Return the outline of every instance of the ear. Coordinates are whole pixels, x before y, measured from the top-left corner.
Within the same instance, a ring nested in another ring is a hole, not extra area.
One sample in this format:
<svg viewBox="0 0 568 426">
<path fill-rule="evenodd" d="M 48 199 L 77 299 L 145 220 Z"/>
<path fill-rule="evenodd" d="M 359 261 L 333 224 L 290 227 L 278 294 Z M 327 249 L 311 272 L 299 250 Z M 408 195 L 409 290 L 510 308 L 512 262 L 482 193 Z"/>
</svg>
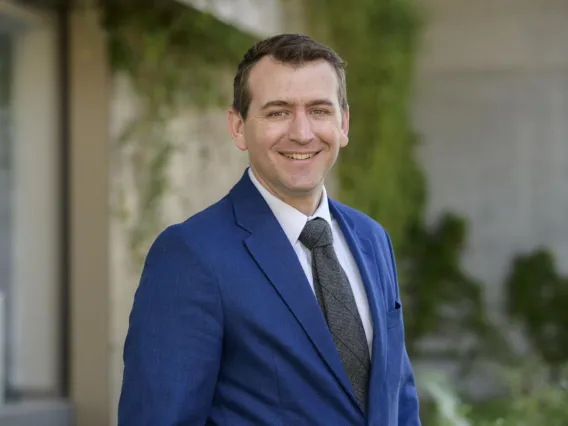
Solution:
<svg viewBox="0 0 568 426">
<path fill-rule="evenodd" d="M 240 114 L 232 106 L 227 113 L 227 118 L 228 130 L 238 149 L 245 151 L 247 150 L 247 146 L 244 135 L 244 121 Z"/>
<path fill-rule="evenodd" d="M 342 148 L 346 146 L 348 144 L 349 140 L 348 134 L 349 130 L 349 120 L 350 116 L 348 107 L 344 108 L 343 110 L 341 124 L 341 134 L 340 147 Z"/>
</svg>

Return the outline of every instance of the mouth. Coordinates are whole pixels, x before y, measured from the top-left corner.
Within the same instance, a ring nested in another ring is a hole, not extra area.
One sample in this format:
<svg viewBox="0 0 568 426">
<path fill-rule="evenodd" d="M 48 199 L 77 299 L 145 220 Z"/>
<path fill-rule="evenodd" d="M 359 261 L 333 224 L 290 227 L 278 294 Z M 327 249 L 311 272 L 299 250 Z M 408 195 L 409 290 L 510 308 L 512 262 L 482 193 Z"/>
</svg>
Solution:
<svg viewBox="0 0 568 426">
<path fill-rule="evenodd" d="M 313 152 L 311 153 L 280 153 L 282 156 L 292 160 L 301 161 L 305 161 L 309 160 L 317 155 L 320 152 Z"/>
</svg>

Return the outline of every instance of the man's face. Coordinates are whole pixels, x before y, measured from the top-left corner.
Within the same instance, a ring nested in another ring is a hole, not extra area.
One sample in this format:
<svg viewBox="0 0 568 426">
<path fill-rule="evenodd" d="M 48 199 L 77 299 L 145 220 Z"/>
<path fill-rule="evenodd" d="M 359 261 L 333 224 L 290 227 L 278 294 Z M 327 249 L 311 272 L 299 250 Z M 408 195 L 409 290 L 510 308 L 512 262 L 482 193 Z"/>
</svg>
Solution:
<svg viewBox="0 0 568 426">
<path fill-rule="evenodd" d="M 251 102 L 246 120 L 242 119 L 236 111 L 230 110 L 228 115 L 229 127 L 238 149 L 248 151 L 251 166 L 257 177 L 273 194 L 286 201 L 320 195 L 324 179 L 336 161 L 339 149 L 348 143 L 349 111 L 340 109 L 338 97 L 338 77 L 332 66 L 324 60 L 309 62 L 299 68 L 277 62 L 272 57 L 264 57 L 251 69 L 248 85 L 251 96 Z"/>
</svg>

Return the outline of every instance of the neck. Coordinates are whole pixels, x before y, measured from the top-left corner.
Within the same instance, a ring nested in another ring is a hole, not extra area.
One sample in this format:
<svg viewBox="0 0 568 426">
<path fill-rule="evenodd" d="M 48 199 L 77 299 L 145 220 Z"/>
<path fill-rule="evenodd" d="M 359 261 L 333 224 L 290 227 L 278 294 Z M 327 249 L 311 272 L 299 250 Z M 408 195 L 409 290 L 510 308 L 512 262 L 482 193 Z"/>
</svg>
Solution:
<svg viewBox="0 0 568 426">
<path fill-rule="evenodd" d="M 323 195 L 321 191 L 318 197 L 312 196 L 308 196 L 300 198 L 288 198 L 290 199 L 279 197 L 279 198 L 286 203 L 302 213 L 307 216 L 312 216 L 317 209 L 321 201 L 322 195 Z M 277 196 L 279 195 L 273 194 Z"/>
</svg>

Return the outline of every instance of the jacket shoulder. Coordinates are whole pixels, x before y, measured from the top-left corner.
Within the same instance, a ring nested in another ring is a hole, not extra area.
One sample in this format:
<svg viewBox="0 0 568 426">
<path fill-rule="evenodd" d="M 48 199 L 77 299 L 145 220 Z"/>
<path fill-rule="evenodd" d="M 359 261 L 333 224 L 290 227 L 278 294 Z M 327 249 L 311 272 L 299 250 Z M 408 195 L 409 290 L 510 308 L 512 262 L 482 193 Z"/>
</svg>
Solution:
<svg viewBox="0 0 568 426">
<path fill-rule="evenodd" d="M 356 228 L 363 233 L 367 234 L 371 233 L 372 235 L 381 236 L 387 235 L 385 228 L 377 221 L 366 214 L 345 204 L 342 203 L 335 200 L 331 200 L 337 210 L 351 221 L 352 221 Z"/>
<path fill-rule="evenodd" d="M 172 224 L 164 228 L 158 235 L 155 241 L 164 240 L 176 240 L 186 246 L 193 249 L 203 250 L 212 241 L 217 241 L 216 235 L 229 223 L 232 212 L 232 204 L 226 195 L 224 198 L 180 222 Z"/>
</svg>

